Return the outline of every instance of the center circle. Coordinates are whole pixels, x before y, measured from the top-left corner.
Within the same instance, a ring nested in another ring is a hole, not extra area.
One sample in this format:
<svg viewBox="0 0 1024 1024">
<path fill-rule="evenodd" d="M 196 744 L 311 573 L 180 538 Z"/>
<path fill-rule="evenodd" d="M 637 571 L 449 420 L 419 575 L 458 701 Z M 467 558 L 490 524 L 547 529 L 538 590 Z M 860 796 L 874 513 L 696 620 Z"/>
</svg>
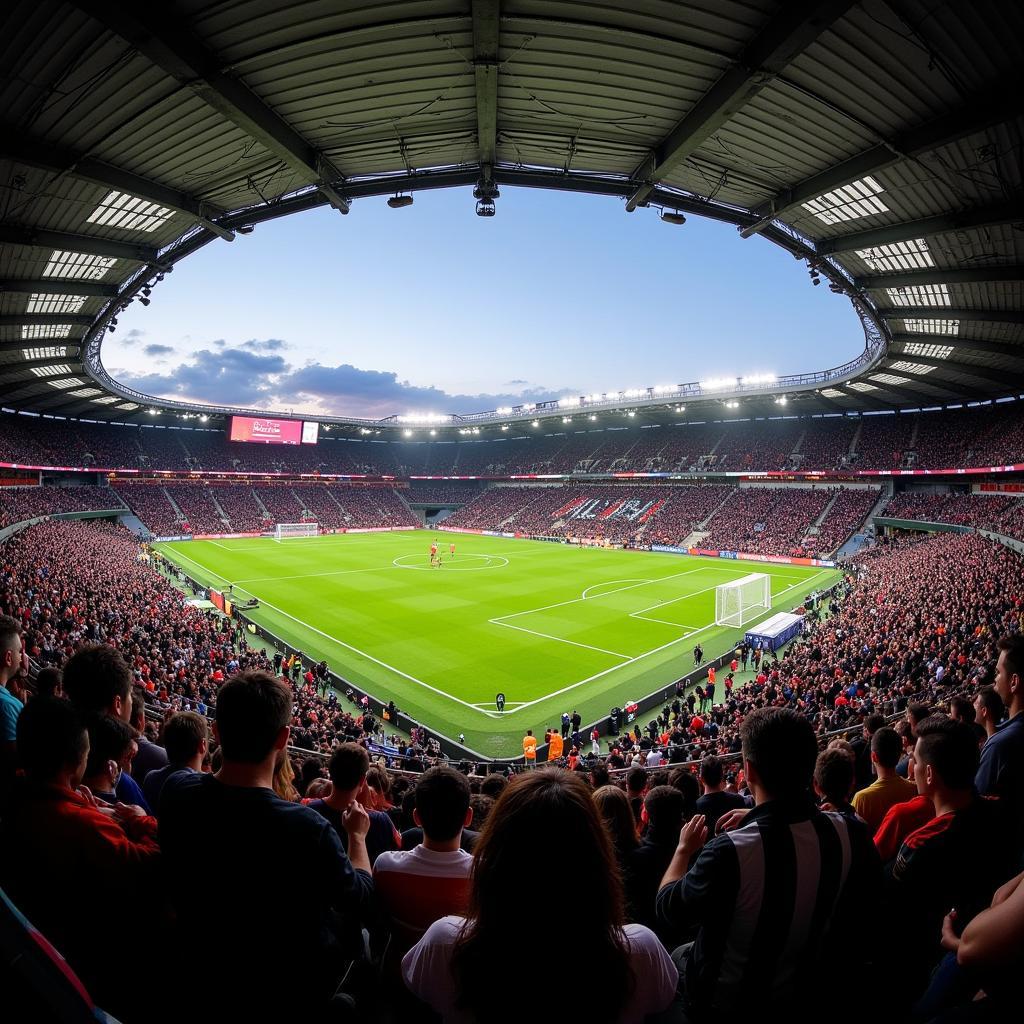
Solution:
<svg viewBox="0 0 1024 1024">
<path fill-rule="evenodd" d="M 462 554 L 455 559 L 449 558 L 443 562 L 441 571 L 477 571 L 502 568 L 509 564 L 508 558 L 501 556 L 477 554 Z M 392 562 L 396 568 L 433 571 L 436 567 L 429 564 L 413 564 L 409 561 L 414 559 L 418 563 L 422 563 L 428 556 L 410 554 L 396 557 Z M 483 560 L 484 564 L 468 565 L 461 563 L 470 560 Z"/>
</svg>

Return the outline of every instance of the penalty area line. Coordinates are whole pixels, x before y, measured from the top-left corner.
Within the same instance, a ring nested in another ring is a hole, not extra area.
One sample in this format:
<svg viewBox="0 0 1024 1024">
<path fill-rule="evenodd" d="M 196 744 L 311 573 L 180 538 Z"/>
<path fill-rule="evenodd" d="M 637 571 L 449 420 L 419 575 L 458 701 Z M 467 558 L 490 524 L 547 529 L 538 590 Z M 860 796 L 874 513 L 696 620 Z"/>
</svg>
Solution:
<svg viewBox="0 0 1024 1024">
<path fill-rule="evenodd" d="M 493 717 L 497 714 L 484 711 L 473 704 L 454 696 L 399 669 L 329 634 L 274 605 L 251 591 L 246 591 L 259 600 L 262 606 L 270 609 L 331 642 L 350 651 L 387 670 L 436 694 L 480 713 Z M 226 578 L 199 562 L 186 556 L 182 556 L 198 567 L 224 581 L 228 582 Z"/>
</svg>

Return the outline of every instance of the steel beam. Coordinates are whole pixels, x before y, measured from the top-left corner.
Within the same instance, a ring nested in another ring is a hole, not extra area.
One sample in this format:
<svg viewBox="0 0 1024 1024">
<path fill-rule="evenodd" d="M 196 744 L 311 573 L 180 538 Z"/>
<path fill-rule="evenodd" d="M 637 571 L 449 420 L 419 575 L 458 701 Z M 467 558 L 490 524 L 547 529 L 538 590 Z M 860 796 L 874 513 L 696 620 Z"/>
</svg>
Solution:
<svg viewBox="0 0 1024 1024">
<path fill-rule="evenodd" d="M 204 222 L 223 213 L 223 209 L 185 193 L 94 158 L 85 153 L 62 147 L 34 137 L 12 125 L 0 124 L 0 157 L 62 175 L 67 175 L 143 199 L 189 215 Z"/>
<path fill-rule="evenodd" d="M 778 193 L 752 210 L 757 223 L 741 230 L 742 237 L 747 237 L 759 231 L 772 220 L 781 217 L 800 204 L 864 177 L 880 172 L 904 159 L 913 158 L 1018 116 L 1024 84 L 1019 77 L 980 94 L 947 115 L 925 123 L 869 148 Z"/>
<path fill-rule="evenodd" d="M 78 351 L 81 346 L 82 338 L 45 338 L 43 339 L 24 339 L 8 341 L 0 341 L 0 352 L 9 352 L 20 351 L 26 348 L 41 347 L 61 347 Z M 54 359 L 69 359 L 75 357 L 70 354 L 66 356 L 55 356 Z"/>
<path fill-rule="evenodd" d="M 69 324 L 73 326 L 91 326 L 96 318 L 90 314 L 39 314 L 17 313 L 15 314 L 0 314 L 0 326 L 24 325 L 39 326 L 48 326 Z"/>
<path fill-rule="evenodd" d="M 879 315 L 885 320 L 900 319 L 940 318 L 946 320 L 972 321 L 1013 324 L 1024 323 L 1024 311 L 1004 311 L 935 306 L 915 306 L 884 309 L 878 309 Z"/>
<path fill-rule="evenodd" d="M 75 279 L 45 278 L 35 279 L 0 279 L 0 293 L 32 293 L 90 297 L 116 298 L 119 292 L 117 285 L 100 282 Z"/>
<path fill-rule="evenodd" d="M 149 246 L 86 235 L 39 229 L 29 226 L 14 224 L 0 224 L 0 244 L 11 244 L 68 251 L 154 264 L 158 264 L 158 252 L 156 248 Z"/>
<path fill-rule="evenodd" d="M 38 359 L 25 359 L 8 362 L 0 362 L 0 375 L 5 376 L 37 368 L 52 366 L 59 364 L 76 364 L 81 365 L 77 357 L 57 357 Z M 78 370 L 72 365 L 71 374 L 76 375 L 84 371 Z M 33 376 L 32 380 L 36 381 L 48 379 Z M 68 375 L 62 373 L 53 377 Z"/>
<path fill-rule="evenodd" d="M 938 284 L 966 284 L 1024 280 L 1024 266 L 1018 265 L 998 265 L 951 269 L 937 268 L 863 276 L 854 278 L 854 287 L 860 290 L 878 290 L 888 288 L 899 288 Z"/>
<path fill-rule="evenodd" d="M 188 30 L 183 19 L 168 5 L 148 4 L 125 5 L 115 0 L 73 0 L 75 5 L 132 45 L 154 64 L 196 95 L 280 160 L 301 180 L 318 188 L 331 205 L 343 213 L 349 213 L 349 203 L 333 187 L 345 181 L 343 174 L 331 161 L 262 101 L 238 78 L 222 70 L 224 62 Z"/>
<path fill-rule="evenodd" d="M 500 0 L 472 0 L 473 41 L 473 61 L 476 95 L 478 154 L 484 177 L 488 177 L 496 158 L 500 17 Z"/>
<path fill-rule="evenodd" d="M 929 335 L 897 333 L 892 335 L 893 344 L 924 344 L 947 345 L 957 349 L 962 349 L 1024 360 L 1024 345 L 1017 345 L 958 336 Z M 898 354 L 900 358 L 911 360 L 919 359 L 916 355 L 904 352 Z"/>
<path fill-rule="evenodd" d="M 629 198 L 625 208 L 631 212 L 647 200 L 656 182 L 696 151 L 713 133 L 730 120 L 754 96 L 773 81 L 775 77 L 853 5 L 849 0 L 796 0 L 783 5 L 717 81 L 633 173 L 632 179 L 642 183 Z"/>
<path fill-rule="evenodd" d="M 815 245 L 819 256 L 864 249 L 958 230 L 978 228 L 1001 224 L 1008 224 L 1024 220 L 1022 200 L 1018 199 L 912 221 L 878 227 L 820 240 Z"/>
<path fill-rule="evenodd" d="M 932 367 L 940 371 L 971 376 L 981 380 L 1000 385 L 1011 384 L 1015 378 L 1019 378 L 1022 374 L 982 367 L 949 359 L 939 359 L 931 357 L 905 356 L 898 354 L 889 358 L 917 363 Z M 915 376 L 915 371 L 892 368 L 888 366 L 881 372 L 891 372 L 895 374 L 908 375 L 925 383 L 930 383 L 937 379 L 942 380 L 943 378 L 934 378 L 931 374 L 919 377 Z M 949 382 L 952 386 L 957 387 L 956 382 Z"/>
</svg>

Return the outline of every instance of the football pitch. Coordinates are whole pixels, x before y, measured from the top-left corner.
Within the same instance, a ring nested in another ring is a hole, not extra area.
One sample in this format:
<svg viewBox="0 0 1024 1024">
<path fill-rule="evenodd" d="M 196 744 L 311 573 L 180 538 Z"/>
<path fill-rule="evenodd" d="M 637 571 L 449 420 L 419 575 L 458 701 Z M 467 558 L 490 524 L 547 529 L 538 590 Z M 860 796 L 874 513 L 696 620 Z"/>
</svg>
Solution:
<svg viewBox="0 0 1024 1024">
<path fill-rule="evenodd" d="M 232 582 L 236 600 L 257 597 L 261 605 L 250 618 L 385 703 L 393 698 L 399 708 L 433 730 L 454 737 L 464 732 L 467 746 L 486 757 L 516 756 L 527 727 L 538 734 L 559 723 L 561 712 L 578 709 L 585 724 L 607 715 L 610 708 L 639 698 L 693 669 L 692 649 L 699 640 L 708 660 L 735 645 L 742 631 L 715 626 L 715 587 L 755 571 L 770 574 L 773 607 L 791 609 L 811 590 L 829 585 L 840 575 L 835 570 L 639 552 L 585 548 L 543 542 L 422 531 L 335 535 L 282 541 L 248 538 L 163 543 L 154 546 L 200 582 L 223 590 Z M 436 536 L 444 559 L 440 568 L 431 567 L 428 548 Z M 497 692 L 506 694 L 505 712 L 499 715 L 494 703 Z"/>
</svg>

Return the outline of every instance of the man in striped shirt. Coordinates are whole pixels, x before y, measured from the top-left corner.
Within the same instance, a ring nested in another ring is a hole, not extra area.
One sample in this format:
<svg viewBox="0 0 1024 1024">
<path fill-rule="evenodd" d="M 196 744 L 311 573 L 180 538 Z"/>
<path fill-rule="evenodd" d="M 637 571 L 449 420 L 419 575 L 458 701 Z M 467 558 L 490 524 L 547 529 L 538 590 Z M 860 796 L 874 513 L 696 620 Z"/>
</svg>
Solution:
<svg viewBox="0 0 1024 1024">
<path fill-rule="evenodd" d="M 756 803 L 737 828 L 708 841 L 704 817 L 698 814 L 683 827 L 677 849 L 658 894 L 658 915 L 669 928 L 695 931 L 696 940 L 676 950 L 673 957 L 681 969 L 683 995 L 691 1013 L 713 1013 L 718 1020 L 733 1020 L 754 1011 L 763 1014 L 777 1008 L 790 1021 L 821 1010 L 820 993 L 838 964 L 847 973 L 857 967 L 868 944 L 863 924 L 871 921 L 881 871 L 876 851 L 863 824 L 840 815 L 822 813 L 815 808 L 809 793 L 818 749 L 814 733 L 806 718 L 789 709 L 774 707 L 754 710 L 744 721 L 741 732 L 744 773 Z"/>
</svg>

